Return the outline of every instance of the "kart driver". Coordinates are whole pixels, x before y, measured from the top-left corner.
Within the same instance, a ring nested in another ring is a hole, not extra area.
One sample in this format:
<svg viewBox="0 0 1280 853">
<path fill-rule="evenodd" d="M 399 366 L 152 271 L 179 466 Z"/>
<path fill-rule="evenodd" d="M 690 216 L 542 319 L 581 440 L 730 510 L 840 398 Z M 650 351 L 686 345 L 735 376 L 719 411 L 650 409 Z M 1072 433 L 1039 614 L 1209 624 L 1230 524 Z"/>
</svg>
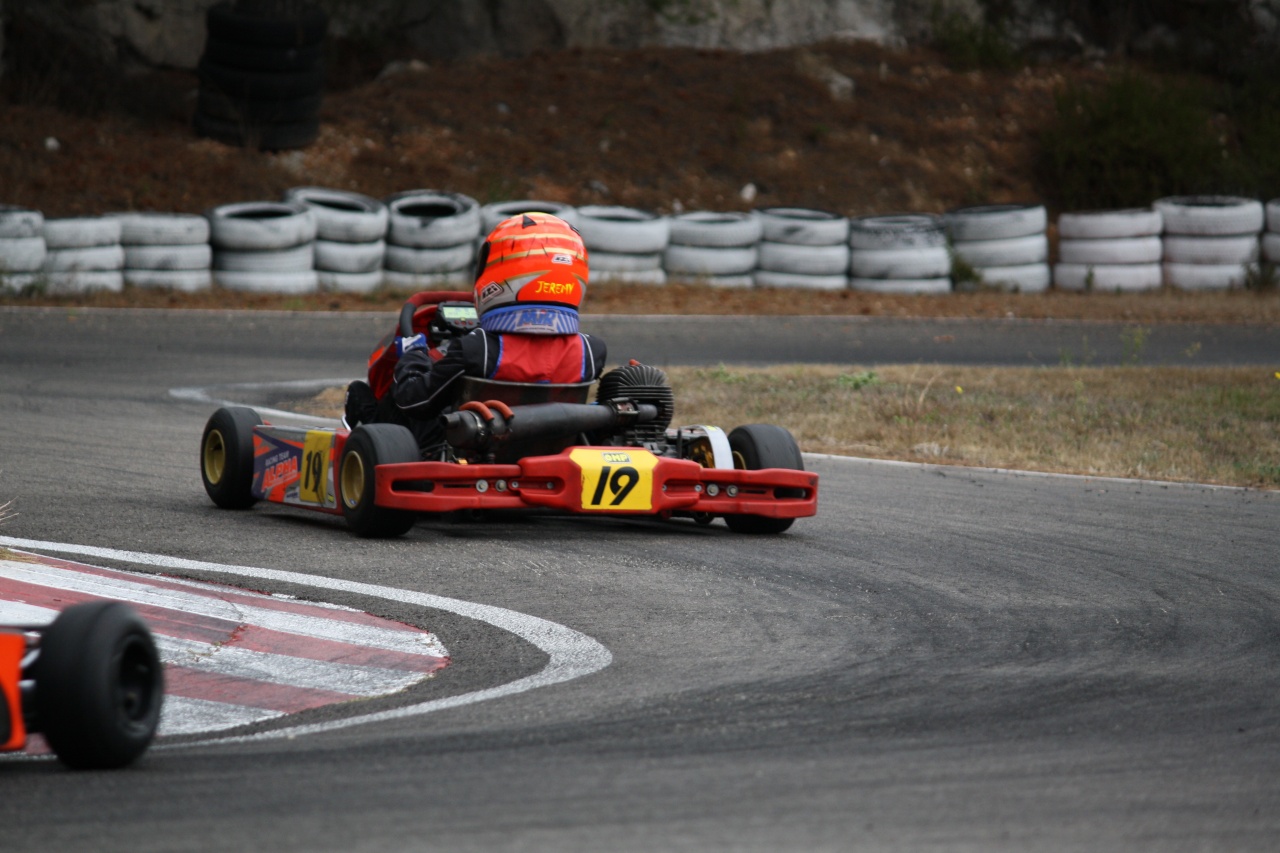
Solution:
<svg viewBox="0 0 1280 853">
<path fill-rule="evenodd" d="M 604 340 L 579 332 L 578 310 L 584 297 L 588 278 L 587 251 L 577 230 L 554 215 L 533 212 L 518 214 L 499 223 L 479 249 L 474 288 L 479 328 L 453 341 L 438 361 L 431 359 L 424 334 L 396 338 L 400 358 L 395 368 L 392 393 L 396 407 L 406 419 L 425 456 L 444 443 L 439 416 L 458 401 L 463 375 L 519 383 L 577 383 L 598 380 L 608 354 Z"/>
</svg>

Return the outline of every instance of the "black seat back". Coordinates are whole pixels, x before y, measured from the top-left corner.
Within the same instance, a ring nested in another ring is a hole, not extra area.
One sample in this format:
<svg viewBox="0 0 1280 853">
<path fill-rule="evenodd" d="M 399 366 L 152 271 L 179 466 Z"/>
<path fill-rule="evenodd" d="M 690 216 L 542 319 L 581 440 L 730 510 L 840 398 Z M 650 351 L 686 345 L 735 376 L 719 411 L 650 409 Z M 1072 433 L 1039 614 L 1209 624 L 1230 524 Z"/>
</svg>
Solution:
<svg viewBox="0 0 1280 853">
<path fill-rule="evenodd" d="M 492 380 L 465 376 L 461 398 L 462 402 L 497 400 L 512 406 L 554 402 L 577 403 L 588 403 L 594 382 L 564 384 L 546 383 L 523 383 Z"/>
</svg>

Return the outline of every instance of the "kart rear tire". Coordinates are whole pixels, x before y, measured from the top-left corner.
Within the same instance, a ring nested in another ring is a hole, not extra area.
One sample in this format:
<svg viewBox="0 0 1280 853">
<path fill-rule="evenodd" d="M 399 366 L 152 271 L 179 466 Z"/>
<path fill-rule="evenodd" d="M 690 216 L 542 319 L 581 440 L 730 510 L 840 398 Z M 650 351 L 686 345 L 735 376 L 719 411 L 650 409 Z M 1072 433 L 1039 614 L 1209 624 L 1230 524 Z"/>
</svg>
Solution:
<svg viewBox="0 0 1280 853">
<path fill-rule="evenodd" d="M 394 538 L 408 532 L 416 522 L 416 512 L 377 507 L 375 470 L 378 465 L 420 461 L 421 455 L 415 438 L 408 428 L 395 424 L 366 424 L 358 427 L 350 433 L 340 460 L 337 476 L 339 496 L 343 514 L 352 532 L 363 538 Z"/>
<path fill-rule="evenodd" d="M 802 456 L 792 434 L 784 428 L 769 424 L 752 424 L 739 427 L 730 432 L 728 439 L 736 467 L 751 470 L 771 468 L 784 468 L 804 471 Z M 771 535 L 785 532 L 795 521 L 791 518 L 777 518 L 749 515 L 725 515 L 725 521 L 731 530 L 738 533 Z"/>
<path fill-rule="evenodd" d="M 110 601 L 95 601 L 70 607 L 62 611 L 41 637 L 39 655 L 33 665 L 37 726 L 58 758 L 73 769 L 112 769 L 129 765 L 147 749 L 157 731 L 163 699 L 163 671 L 154 640 L 144 621 L 126 604 Z"/>
<path fill-rule="evenodd" d="M 223 407 L 214 412 L 206 424 L 201 443 L 201 474 L 206 491 L 217 506 L 226 509 L 246 509 L 258 501 L 252 492 L 254 448 L 253 428 L 263 422 L 257 412 L 247 407 Z"/>
</svg>

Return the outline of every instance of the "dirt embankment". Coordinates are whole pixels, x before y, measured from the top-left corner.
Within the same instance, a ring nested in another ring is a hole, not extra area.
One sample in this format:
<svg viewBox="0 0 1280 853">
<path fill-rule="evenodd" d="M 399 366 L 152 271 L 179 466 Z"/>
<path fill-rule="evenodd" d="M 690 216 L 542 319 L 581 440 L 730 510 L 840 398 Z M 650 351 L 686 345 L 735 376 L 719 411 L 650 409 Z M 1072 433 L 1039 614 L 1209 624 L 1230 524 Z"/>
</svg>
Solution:
<svg viewBox="0 0 1280 853">
<path fill-rule="evenodd" d="M 195 137 L 190 129 L 197 79 L 191 74 L 169 73 L 100 86 L 92 98 L 12 91 L 0 132 L 0 201 L 31 206 L 53 215 L 89 214 L 124 208 L 197 211 L 219 203 L 275 197 L 286 187 L 306 183 L 355 189 L 378 197 L 414 187 L 466 192 L 483 202 L 528 197 L 580 204 L 606 202 L 663 210 L 790 205 L 818 207 L 853 215 L 1038 198 L 1030 165 L 1036 135 L 1052 112 L 1052 91 L 1069 80 L 1097 78 L 1099 69 L 1080 65 L 1039 66 L 1007 74 L 953 72 L 929 50 L 892 51 L 868 44 L 830 44 L 806 49 L 747 54 L 669 49 L 633 51 L 565 51 L 516 60 L 489 59 L 441 63 L 338 89 L 334 80 L 323 104 L 321 138 L 304 150 L 271 154 L 245 151 Z M 818 72 L 830 69 L 854 81 L 852 98 L 834 98 Z M 16 102 L 33 100 L 70 105 L 70 109 Z"/>
<path fill-rule="evenodd" d="M 629 205 L 666 212 L 789 205 L 828 209 L 849 215 L 911 211 L 939 212 L 965 204 L 1044 200 L 1033 171 L 1036 140 L 1054 113 L 1054 93 L 1063 85 L 1100 80 L 1107 69 L 1082 63 L 1042 64 L 1007 73 L 955 71 L 929 49 L 890 50 L 867 43 L 834 43 L 803 49 L 746 54 L 698 50 L 565 51 L 516 60 L 489 59 L 436 63 L 373 80 L 366 70 L 335 73 L 324 102 L 320 139 L 304 150 L 271 153 L 239 149 L 193 136 L 190 126 L 197 81 L 192 74 L 170 73 L 123 81 L 82 81 L 75 92 L 10 88 L 0 133 L 0 203 L 25 205 L 58 217 L 129 209 L 198 212 L 226 202 L 276 198 L 290 186 L 319 185 L 357 190 L 380 198 L 405 189 L 426 188 L 463 192 L 485 202 L 522 198 Z M 1187 320 L 1278 322 L 1280 311 L 1273 296 L 1158 294 L 1124 297 L 982 294 L 932 298 L 785 292 L 725 292 L 693 287 L 646 288 L 593 288 L 587 310 L 616 312 L 725 313 L 742 312 L 1107 318 L 1143 322 Z M 81 299 L 89 304 L 216 307 L 232 305 L 338 309 L 394 305 L 400 297 L 259 297 L 218 292 L 191 296 L 134 292 Z M 852 97 L 837 97 L 823 79 L 833 71 L 853 81 Z"/>
</svg>

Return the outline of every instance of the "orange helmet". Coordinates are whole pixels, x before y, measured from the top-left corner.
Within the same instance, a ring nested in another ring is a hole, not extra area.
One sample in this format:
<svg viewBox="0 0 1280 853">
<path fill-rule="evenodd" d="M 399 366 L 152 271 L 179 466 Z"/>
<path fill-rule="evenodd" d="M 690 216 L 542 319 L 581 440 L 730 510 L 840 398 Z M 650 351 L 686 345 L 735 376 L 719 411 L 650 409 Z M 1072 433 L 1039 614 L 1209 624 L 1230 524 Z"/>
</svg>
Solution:
<svg viewBox="0 0 1280 853">
<path fill-rule="evenodd" d="M 530 212 L 515 215 L 498 224 L 480 247 L 475 280 L 475 300 L 482 327 L 490 331 L 530 334 L 571 334 L 578 332 L 578 309 L 584 297 L 588 278 L 587 250 L 578 231 L 559 217 L 546 213 Z"/>
</svg>

